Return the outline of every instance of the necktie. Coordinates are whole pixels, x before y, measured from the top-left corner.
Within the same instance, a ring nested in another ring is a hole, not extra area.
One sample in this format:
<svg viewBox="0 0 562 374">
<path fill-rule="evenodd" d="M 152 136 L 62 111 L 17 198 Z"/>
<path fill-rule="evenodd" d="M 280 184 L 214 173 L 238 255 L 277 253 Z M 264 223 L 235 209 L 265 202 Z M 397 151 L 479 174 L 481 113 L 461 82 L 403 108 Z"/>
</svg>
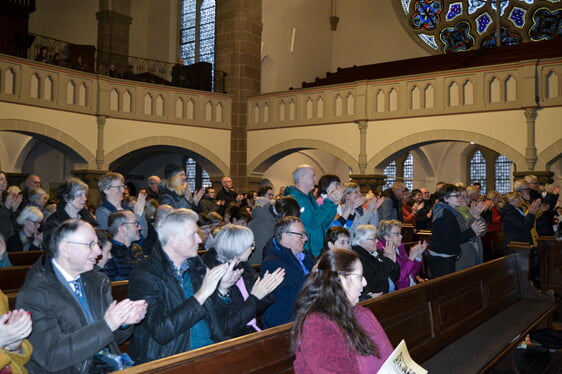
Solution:
<svg viewBox="0 0 562 374">
<path fill-rule="evenodd" d="M 82 298 L 83 296 L 79 278 L 75 280 L 67 282 L 71 285 L 75 295 L 79 298 Z"/>
</svg>

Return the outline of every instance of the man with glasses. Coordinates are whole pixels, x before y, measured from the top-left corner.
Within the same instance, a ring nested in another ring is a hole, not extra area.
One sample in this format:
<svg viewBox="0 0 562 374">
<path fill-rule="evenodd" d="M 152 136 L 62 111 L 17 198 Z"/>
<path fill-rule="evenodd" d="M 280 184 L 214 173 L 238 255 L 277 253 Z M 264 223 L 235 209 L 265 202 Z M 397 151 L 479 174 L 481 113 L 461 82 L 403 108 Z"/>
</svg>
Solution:
<svg viewBox="0 0 562 374">
<path fill-rule="evenodd" d="M 132 333 L 133 325 L 143 320 L 147 306 L 144 300 L 132 301 L 128 299 L 114 303 L 111 293 L 111 285 L 105 274 L 93 269 L 101 252 L 95 232 L 91 225 L 79 219 L 72 219 L 64 222 L 53 231 L 50 251 L 39 258 L 30 270 L 17 298 L 17 308 L 27 310 L 32 314 L 33 330 L 29 338 L 33 348 L 33 355 L 26 366 L 30 373 L 52 373 L 67 374 L 112 371 L 122 369 L 115 358 L 120 354 L 118 345 L 124 342 Z M 113 358 L 110 365 L 97 358 L 102 351 L 104 357 Z"/>
<path fill-rule="evenodd" d="M 140 225 L 132 211 L 124 210 L 111 213 L 108 220 L 108 230 L 112 237 L 111 257 L 103 269 L 103 272 L 107 274 L 111 281 L 127 280 L 131 271 L 135 265 L 145 258 L 143 250 L 136 242 L 140 239 Z"/>
<path fill-rule="evenodd" d="M 279 268 L 285 269 L 285 277 L 281 285 L 272 292 L 275 302 L 264 312 L 263 323 L 265 328 L 277 326 L 294 320 L 294 307 L 297 296 L 303 284 L 311 270 L 313 263 L 311 255 L 309 251 L 304 251 L 304 246 L 308 239 L 308 235 L 302 222 L 298 217 L 288 216 L 279 220 L 275 226 L 273 242 L 273 248 L 266 257 L 261 265 L 261 270 L 262 276 L 268 271 L 272 273 Z"/>
</svg>

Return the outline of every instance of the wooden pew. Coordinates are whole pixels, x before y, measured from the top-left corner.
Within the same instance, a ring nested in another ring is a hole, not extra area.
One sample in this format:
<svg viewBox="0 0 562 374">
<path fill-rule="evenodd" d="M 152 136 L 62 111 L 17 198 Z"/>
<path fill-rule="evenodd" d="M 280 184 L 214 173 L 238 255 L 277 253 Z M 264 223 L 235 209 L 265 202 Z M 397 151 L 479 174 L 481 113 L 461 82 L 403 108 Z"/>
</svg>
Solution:
<svg viewBox="0 0 562 374">
<path fill-rule="evenodd" d="M 11 266 L 13 267 L 0 268 L 0 287 L 3 291 L 16 290 L 20 288 L 23 284 L 28 271 L 31 267 L 31 265 L 22 265 L 18 266 Z"/>
<path fill-rule="evenodd" d="M 483 246 L 484 261 L 486 261 L 503 256 L 504 234 L 503 230 L 499 231 L 489 232 L 481 238 Z"/>
<path fill-rule="evenodd" d="M 33 265 L 38 258 L 45 252 L 43 251 L 15 251 L 13 252 L 8 252 L 9 259 L 13 266 L 28 265 Z"/>
<path fill-rule="evenodd" d="M 541 270 L 541 289 L 552 289 L 559 292 L 562 291 L 562 241 L 550 236 L 540 236 L 538 242 L 538 252 Z"/>
<path fill-rule="evenodd" d="M 526 258 L 519 253 L 492 261 L 475 267 L 361 303 L 374 312 L 394 345 L 405 338 L 413 358 L 428 368 L 430 373 L 465 373 L 487 372 L 505 355 L 513 349 L 528 331 L 549 318 L 555 307 L 553 296 L 534 293 L 526 281 Z M 291 323 L 278 327 L 126 369 L 122 374 L 143 373 L 170 373 L 202 372 L 235 374 L 240 373 L 292 373 L 292 356 L 289 352 Z"/>
</svg>

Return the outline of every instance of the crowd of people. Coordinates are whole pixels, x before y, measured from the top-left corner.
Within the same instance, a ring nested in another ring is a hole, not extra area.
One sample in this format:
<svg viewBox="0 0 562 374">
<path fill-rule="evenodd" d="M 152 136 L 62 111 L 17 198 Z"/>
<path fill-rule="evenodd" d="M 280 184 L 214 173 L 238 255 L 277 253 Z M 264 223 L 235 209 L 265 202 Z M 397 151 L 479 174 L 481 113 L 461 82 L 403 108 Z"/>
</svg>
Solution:
<svg viewBox="0 0 562 374">
<path fill-rule="evenodd" d="M 325 367 L 360 373 L 375 372 L 393 349 L 377 319 L 357 303 L 482 263 L 483 255 L 482 237 L 487 232 L 504 230 L 506 244 L 515 240 L 536 246 L 537 235 L 560 235 L 559 184 L 541 186 L 532 174 L 514 183 L 514 191 L 504 195 L 491 191 L 484 197 L 477 185 L 439 183 L 432 195 L 426 187 L 409 191 L 400 181 L 384 192 L 363 194 L 355 182 L 342 183 L 338 176 L 326 173 L 317 180 L 313 166 L 299 165 L 292 174 L 294 185 L 282 187 L 277 195 L 269 184 L 245 195 L 237 191 L 228 175 L 222 178 L 219 192 L 210 186 L 194 191 L 188 183 L 184 167 L 168 163 L 162 176 L 149 176 L 146 187 L 131 192 L 122 174 L 108 171 L 97 184 L 104 201 L 95 208 L 87 203 L 89 186 L 78 178 L 69 178 L 57 188 L 57 198 L 51 202 L 37 175 L 29 175 L 21 187 L 9 186 L 5 173 L 0 173 L 0 266 L 10 267 L 10 251 L 46 251 L 31 268 L 17 298 L 17 309 L 9 313 L 0 293 L 0 362 L 14 372 L 103 373 L 162 358 L 293 321 L 292 343 L 296 373 L 311 373 Z M 403 223 L 432 232 L 431 246 L 424 242 L 404 243 L 402 232 Z M 129 298 L 116 303 L 111 296 L 111 281 L 128 280 Z M 129 339 L 128 355 L 120 352 L 118 345 Z"/>
</svg>

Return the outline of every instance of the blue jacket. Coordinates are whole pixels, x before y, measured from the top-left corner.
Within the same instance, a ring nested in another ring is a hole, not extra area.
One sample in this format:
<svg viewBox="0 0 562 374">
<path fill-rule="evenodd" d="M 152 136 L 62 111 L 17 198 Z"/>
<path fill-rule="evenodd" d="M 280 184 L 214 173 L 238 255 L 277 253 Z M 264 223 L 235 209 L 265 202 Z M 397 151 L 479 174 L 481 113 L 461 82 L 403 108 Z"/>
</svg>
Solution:
<svg viewBox="0 0 562 374">
<path fill-rule="evenodd" d="M 271 273 L 280 267 L 285 269 L 285 277 L 283 281 L 272 294 L 276 300 L 265 312 L 263 318 L 263 323 L 265 328 L 269 328 L 290 322 L 294 320 L 294 308 L 297 296 L 313 266 L 313 262 L 309 252 L 304 250 L 303 265 L 300 263 L 290 249 L 282 246 L 273 239 L 274 247 L 261 264 L 261 276 L 267 271 Z M 307 269 L 305 273 L 303 266 Z"/>
<path fill-rule="evenodd" d="M 292 185 L 285 189 L 285 196 L 290 196 L 296 199 L 300 207 L 300 218 L 310 238 L 305 245 L 305 250 L 309 250 L 314 256 L 318 256 L 321 252 L 324 246 L 324 236 L 327 229 L 335 217 L 337 212 L 337 207 L 330 199 L 324 199 L 323 204 L 319 206 L 315 200 L 312 193 L 305 194 Z"/>
</svg>

